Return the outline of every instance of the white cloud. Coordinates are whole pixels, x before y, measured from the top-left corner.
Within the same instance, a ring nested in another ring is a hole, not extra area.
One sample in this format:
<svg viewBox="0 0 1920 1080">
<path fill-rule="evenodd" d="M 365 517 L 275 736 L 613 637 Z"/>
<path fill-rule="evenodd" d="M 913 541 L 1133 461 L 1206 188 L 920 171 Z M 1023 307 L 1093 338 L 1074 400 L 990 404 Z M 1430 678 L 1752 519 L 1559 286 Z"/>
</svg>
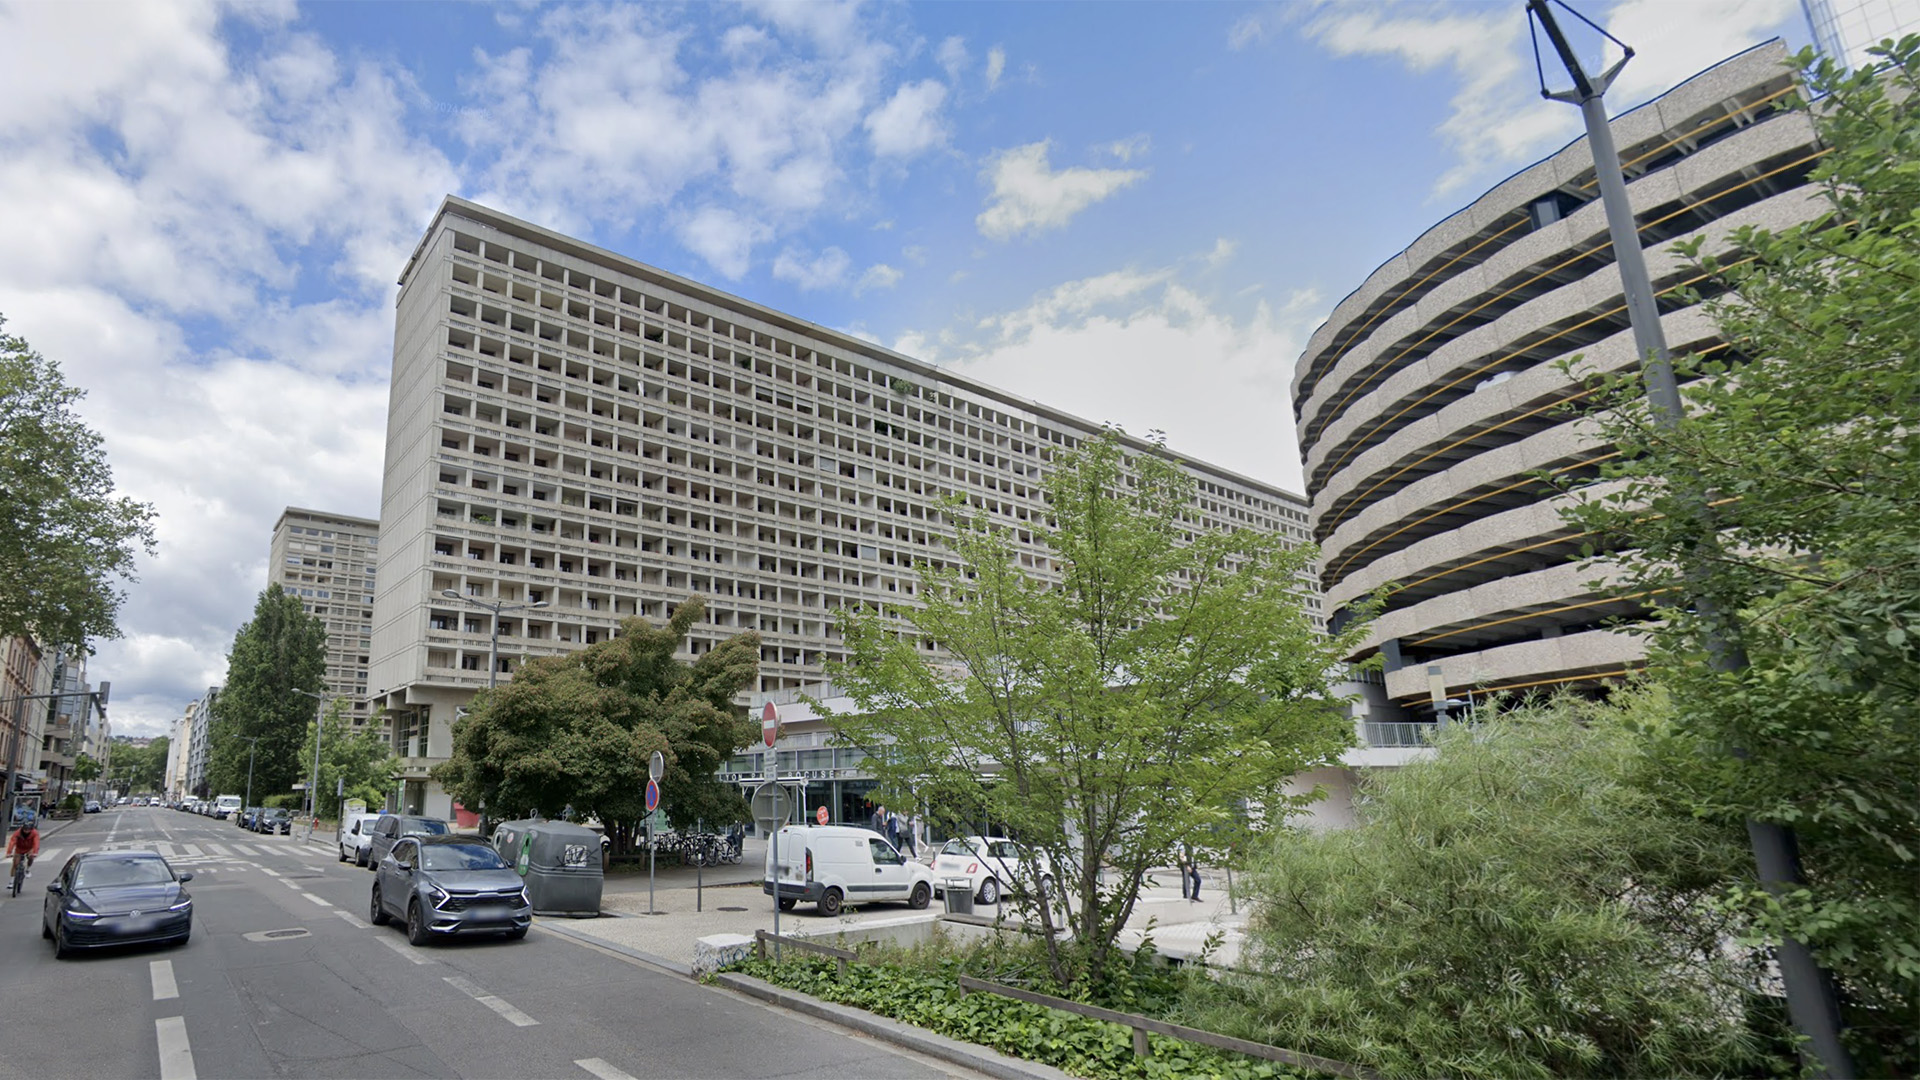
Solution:
<svg viewBox="0 0 1920 1080">
<path fill-rule="evenodd" d="M 1007 55 L 1003 47 L 996 45 L 989 49 L 985 71 L 986 82 L 989 90 L 997 89 L 1006 67 Z"/>
<path fill-rule="evenodd" d="M 1223 237 L 1217 239 L 1214 247 L 1204 258 L 1210 267 L 1218 267 L 1230 260 L 1237 251 L 1238 247 L 1238 242 Z"/>
<path fill-rule="evenodd" d="M 1607 30 L 1636 49 L 1634 59 L 1626 65 L 1608 96 L 1613 112 L 1663 92 L 1710 64 L 1768 38 L 1783 25 L 1798 18 L 1802 8 L 1793 0 L 1713 0 L 1709 2 L 1673 3 L 1668 0 L 1624 0 L 1608 13 Z M 1608 65 L 1618 59 L 1618 52 L 1608 45 Z"/>
<path fill-rule="evenodd" d="M 985 172 L 993 187 L 990 205 L 975 219 L 980 232 L 987 237 L 1002 240 L 1024 233 L 1064 227 L 1080 211 L 1143 179 L 1147 173 L 1137 170 L 1102 170 L 1074 167 L 1053 171 L 1048 160 L 1050 142 L 1044 141 L 1009 149 L 993 156 Z"/>
<path fill-rule="evenodd" d="M 749 268 L 753 247 L 768 237 L 771 231 L 761 223 L 726 207 L 706 206 L 696 211 L 681 221 L 676 231 L 681 244 L 702 258 L 716 271 L 730 280 L 743 277 Z"/>
<path fill-rule="evenodd" d="M 936 53 L 936 59 L 950 82 L 957 82 L 970 59 L 963 37 L 951 36 L 942 41 Z"/>
<path fill-rule="evenodd" d="M 1147 134 L 1141 133 L 1108 143 L 1097 149 L 1122 163 L 1130 162 L 1133 158 L 1147 154 L 1151 148 L 1151 139 Z"/>
<path fill-rule="evenodd" d="M 776 258 L 772 270 L 774 278 L 795 283 L 803 292 L 839 286 L 845 282 L 851 263 L 850 256 L 838 247 L 828 247 L 810 261 L 793 249 L 783 250 Z"/>
<path fill-rule="evenodd" d="M 887 264 L 881 263 L 872 266 L 867 269 L 856 284 L 853 291 L 856 297 L 874 289 L 885 290 L 893 289 L 904 276 L 904 272 Z"/>
<path fill-rule="evenodd" d="M 1229 48 L 1239 50 L 1265 39 L 1267 32 L 1265 21 L 1259 12 L 1246 14 L 1230 28 L 1228 35 Z"/>
<path fill-rule="evenodd" d="M 1299 491 L 1302 483 L 1288 392 L 1291 364 L 1324 311 L 1317 294 L 1299 293 L 1279 310 L 1260 302 L 1245 317 L 1236 317 L 1178 280 L 1175 269 L 1123 270 L 1062 284 L 1036 297 L 1024 307 L 990 316 L 962 334 L 911 332 L 895 339 L 896 350 L 932 360 L 1016 394 L 1043 401 L 1092 422 L 1114 422 L 1137 434 L 1163 430 L 1173 451 Z M 1154 394 L 1140 394 L 1139 386 L 1156 387 Z"/>
<path fill-rule="evenodd" d="M 917 83 L 902 85 L 891 99 L 865 117 L 864 126 L 869 133 L 874 153 L 884 157 L 910 157 L 944 143 L 948 135 L 938 113 L 947 95 L 946 86 L 934 80 L 925 80 Z"/>
</svg>

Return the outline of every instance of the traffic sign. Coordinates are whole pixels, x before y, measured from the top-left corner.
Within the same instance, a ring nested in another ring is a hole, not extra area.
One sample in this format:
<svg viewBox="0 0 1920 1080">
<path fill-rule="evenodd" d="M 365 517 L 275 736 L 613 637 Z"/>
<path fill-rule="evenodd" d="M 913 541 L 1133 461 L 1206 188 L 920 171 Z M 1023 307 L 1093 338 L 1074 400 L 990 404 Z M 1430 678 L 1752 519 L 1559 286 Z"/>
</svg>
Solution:
<svg viewBox="0 0 1920 1080">
<path fill-rule="evenodd" d="M 649 765 L 649 776 L 651 781 L 657 781 L 662 778 L 664 769 L 664 758 L 662 752 L 654 751 L 651 755 Z"/>
<path fill-rule="evenodd" d="M 819 807 L 816 812 L 816 820 L 818 824 L 823 826 L 828 824 L 829 820 L 829 811 L 824 805 Z"/>
<path fill-rule="evenodd" d="M 794 800 L 784 785 L 771 781 L 763 783 L 756 788 L 751 801 L 752 811 L 757 824 L 770 831 L 789 822 L 792 816 Z"/>
<path fill-rule="evenodd" d="M 776 707 L 772 702 L 766 702 L 762 714 L 762 734 L 764 745 L 770 749 L 774 746 L 778 734 L 779 724 L 779 719 Z"/>
<path fill-rule="evenodd" d="M 645 799 L 645 805 L 649 814 L 658 808 L 660 794 L 657 781 L 650 779 L 647 785 Z"/>
</svg>

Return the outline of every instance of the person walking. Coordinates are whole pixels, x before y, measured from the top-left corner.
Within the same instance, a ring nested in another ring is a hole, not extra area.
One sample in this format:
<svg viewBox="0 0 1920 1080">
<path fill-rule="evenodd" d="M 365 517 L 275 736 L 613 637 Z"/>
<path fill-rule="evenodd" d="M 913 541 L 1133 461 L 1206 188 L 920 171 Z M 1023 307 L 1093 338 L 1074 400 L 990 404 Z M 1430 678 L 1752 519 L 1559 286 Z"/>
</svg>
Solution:
<svg viewBox="0 0 1920 1080">
<path fill-rule="evenodd" d="M 1182 899 L 1191 899 L 1191 887 L 1189 875 L 1189 864 L 1187 855 L 1183 854 L 1178 857 L 1178 867 L 1177 871 L 1182 892 Z"/>
<path fill-rule="evenodd" d="M 1190 861 L 1188 865 L 1190 880 L 1189 898 L 1191 902 L 1200 902 L 1200 896 L 1201 878 L 1196 859 Z"/>
</svg>

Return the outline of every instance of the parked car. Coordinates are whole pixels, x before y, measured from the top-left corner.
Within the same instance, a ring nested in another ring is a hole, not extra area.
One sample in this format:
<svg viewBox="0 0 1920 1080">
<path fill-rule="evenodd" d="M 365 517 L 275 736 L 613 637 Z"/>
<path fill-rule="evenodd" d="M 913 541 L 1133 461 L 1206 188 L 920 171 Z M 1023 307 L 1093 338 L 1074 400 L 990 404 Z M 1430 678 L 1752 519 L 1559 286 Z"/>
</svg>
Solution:
<svg viewBox="0 0 1920 1080">
<path fill-rule="evenodd" d="M 251 826 L 253 831 L 266 834 L 290 834 L 292 821 L 291 812 L 284 808 L 268 808 L 260 811 L 255 815 Z"/>
<path fill-rule="evenodd" d="M 369 857 L 374 826 L 383 815 L 378 813 L 362 813 L 349 815 L 341 821 L 336 837 L 337 854 L 341 862 L 353 861 L 357 866 L 370 866 Z"/>
<path fill-rule="evenodd" d="M 769 844 L 762 892 L 776 896 L 781 910 L 790 910 L 801 901 L 813 903 L 821 916 L 837 916 L 844 904 L 877 901 L 903 901 L 916 910 L 927 907 L 934 888 L 932 871 L 926 866 L 903 856 L 883 837 L 866 828 L 847 826 L 786 826 L 778 831 L 779 866 L 773 860 L 774 844 Z"/>
<path fill-rule="evenodd" d="M 253 820 L 263 808 L 256 806 L 243 808 L 234 815 L 233 820 L 238 827 L 248 830 L 252 829 Z"/>
<path fill-rule="evenodd" d="M 103 808 L 101 803 L 97 800 L 85 800 L 83 808 L 85 813 L 97 813 L 102 812 Z"/>
<path fill-rule="evenodd" d="M 218 819 L 225 819 L 242 809 L 242 797 L 237 795 L 221 795 L 216 798 L 214 817 Z"/>
<path fill-rule="evenodd" d="M 376 926 L 398 919 L 405 925 L 410 944 L 423 946 L 435 937 L 474 933 L 500 934 L 512 939 L 524 938 L 532 920 L 532 903 L 522 880 L 489 843 L 476 837 L 443 834 L 400 837 L 379 861 L 370 897 L 369 920 Z"/>
<path fill-rule="evenodd" d="M 1053 874 L 1044 854 L 1027 848 L 1016 841 L 1002 837 L 967 836 L 950 839 L 937 853 L 931 865 L 936 893 L 943 896 L 949 883 L 966 879 L 970 890 L 979 904 L 996 905 L 1005 891 L 1030 889 L 1036 881 L 1040 882 L 1049 896 L 1055 896 Z"/>
<path fill-rule="evenodd" d="M 154 942 L 187 943 L 191 932 L 192 900 L 184 886 L 193 874 L 176 874 L 163 857 L 152 851 L 81 852 L 69 858 L 54 881 L 48 885 L 43 908 L 42 938 L 52 939 L 56 956 L 64 958 L 81 948 Z"/>
<path fill-rule="evenodd" d="M 445 835 L 452 831 L 449 823 L 443 819 L 421 816 L 384 814 L 375 823 L 370 843 L 367 867 L 377 871 L 380 862 L 391 850 L 397 841 L 403 837 Z"/>
</svg>

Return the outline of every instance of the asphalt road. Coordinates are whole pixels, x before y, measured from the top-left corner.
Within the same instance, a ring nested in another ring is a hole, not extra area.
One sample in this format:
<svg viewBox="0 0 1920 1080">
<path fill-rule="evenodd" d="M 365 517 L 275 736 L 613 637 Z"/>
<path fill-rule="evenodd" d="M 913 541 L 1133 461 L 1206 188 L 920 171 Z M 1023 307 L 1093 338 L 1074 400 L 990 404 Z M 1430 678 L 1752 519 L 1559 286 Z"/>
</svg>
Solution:
<svg viewBox="0 0 1920 1080">
<path fill-rule="evenodd" d="M 519 942 L 475 938 L 413 949 L 400 928 L 366 923 L 372 874 L 335 860 L 321 846 L 244 832 L 228 822 L 156 808 L 120 808 L 84 818 L 50 835 L 19 899 L 0 898 L 0 1078 L 74 1078 L 459 1077 L 649 1078 L 656 1077 L 827 1078 L 972 1076 L 962 1069 L 646 967 L 540 928 Z M 188 886 L 195 900 L 192 940 L 184 946 L 122 948 L 58 962 L 39 930 L 46 883 L 73 852 L 112 848 L 157 850 L 194 879 Z"/>
</svg>

